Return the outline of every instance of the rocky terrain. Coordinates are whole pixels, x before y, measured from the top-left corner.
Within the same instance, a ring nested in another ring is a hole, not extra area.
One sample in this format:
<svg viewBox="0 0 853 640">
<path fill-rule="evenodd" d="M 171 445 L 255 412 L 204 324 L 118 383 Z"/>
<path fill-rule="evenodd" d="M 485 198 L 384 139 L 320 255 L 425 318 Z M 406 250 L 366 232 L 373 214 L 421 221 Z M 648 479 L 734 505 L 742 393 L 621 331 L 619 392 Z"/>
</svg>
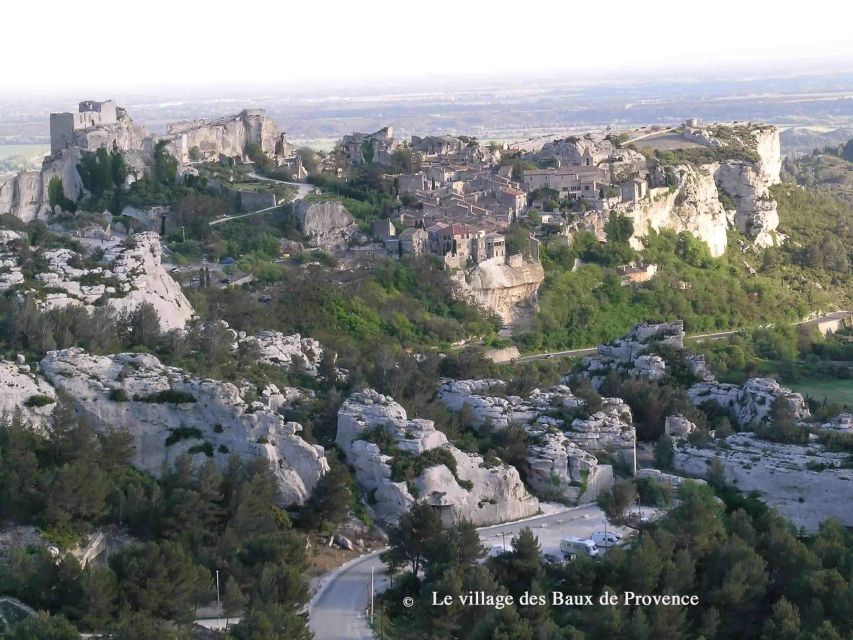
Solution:
<svg viewBox="0 0 853 640">
<path fill-rule="evenodd" d="M 22 293 L 33 291 L 44 308 L 58 308 L 77 303 L 90 309 L 103 304 L 119 312 L 128 312 L 143 303 L 150 303 L 157 310 L 162 330 L 182 328 L 193 313 L 192 307 L 179 286 L 166 272 L 161 265 L 161 247 L 158 234 L 149 232 L 133 235 L 125 242 L 112 245 L 105 250 L 98 266 L 86 266 L 87 259 L 67 248 L 43 250 L 41 255 L 47 265 L 46 270 L 36 274 L 34 283 L 26 283 L 19 263 L 18 248 L 19 234 L 6 230 L 0 230 L 0 263 L 4 267 L 0 273 L 0 292 L 15 288 Z"/>
<path fill-rule="evenodd" d="M 369 389 L 351 395 L 339 409 L 336 442 L 355 471 L 356 478 L 379 517 L 387 522 L 394 521 L 417 499 L 436 506 L 447 524 L 464 517 L 479 525 L 508 521 L 534 515 L 539 509 L 538 500 L 529 494 L 522 483 L 517 470 L 503 463 L 487 464 L 480 455 L 466 453 L 451 445 L 444 434 L 436 430 L 432 421 L 421 419 L 408 420 L 405 409 L 390 398 Z M 393 467 L 406 457 L 420 461 L 420 471 L 401 478 L 395 476 Z"/>
<path fill-rule="evenodd" d="M 189 162 L 189 152 L 197 147 L 202 160 L 217 160 L 222 156 L 243 158 L 248 143 L 255 144 L 270 157 L 292 155 L 295 150 L 288 142 L 273 120 L 267 117 L 263 109 L 248 109 L 234 115 L 211 120 L 195 120 L 172 123 L 167 126 L 167 135 L 162 138 L 168 142 L 168 149 L 181 163 Z"/>
<path fill-rule="evenodd" d="M 694 129 L 689 141 L 720 149 L 731 147 L 744 150 L 754 156 L 753 160 L 734 159 L 697 165 L 684 163 L 669 168 L 677 181 L 671 188 L 667 183 L 662 165 L 652 172 L 652 185 L 647 199 L 620 205 L 617 209 L 634 220 L 634 244 L 638 249 L 642 245 L 639 241 L 647 232 L 648 228 L 691 232 L 707 243 L 712 257 L 725 253 L 727 241 L 726 231 L 732 225 L 747 236 L 758 246 L 772 246 L 781 240 L 775 233 L 779 220 L 776 204 L 768 189 L 780 181 L 781 157 L 779 133 L 775 127 L 764 125 L 748 125 L 736 128 L 731 140 L 721 140 L 709 129 Z"/>
<path fill-rule="evenodd" d="M 257 400 L 244 400 L 247 391 L 229 383 L 194 377 L 180 369 L 164 366 L 154 355 L 129 353 L 100 356 L 89 354 L 78 348 L 48 352 L 39 365 L 45 379 L 74 402 L 78 415 L 85 416 L 96 430 L 125 429 L 135 438 L 134 465 L 157 476 L 181 455 L 188 454 L 200 461 L 210 457 L 223 467 L 233 453 L 243 458 L 259 457 L 267 460 L 278 484 L 281 503 L 285 505 L 302 504 L 328 467 L 322 447 L 308 443 L 300 437 L 301 424 L 286 421 L 276 411 L 287 403 L 286 395 L 271 385 L 261 391 Z"/>
<path fill-rule="evenodd" d="M 29 424 L 40 426 L 53 410 L 56 399 L 56 394 L 53 388 L 40 377 L 33 373 L 30 366 L 25 363 L 22 355 L 14 362 L 0 359 L 0 418 L 11 418 L 17 411 Z"/>
<path fill-rule="evenodd" d="M 503 430 L 513 423 L 523 426 L 530 436 L 531 444 L 525 470 L 531 487 L 542 497 L 578 503 L 590 500 L 595 495 L 612 484 L 613 477 L 610 465 L 600 465 L 596 456 L 608 455 L 633 468 L 635 452 L 635 438 L 630 409 L 619 398 L 604 398 L 601 409 L 588 413 L 585 401 L 573 395 L 568 385 L 559 385 L 546 391 L 534 390 L 526 401 L 520 397 L 502 395 L 503 381 L 491 379 L 446 381 L 439 389 L 438 397 L 449 410 L 457 412 L 466 411 L 466 417 L 476 426 Z"/>
<path fill-rule="evenodd" d="M 853 517 L 849 497 L 853 491 L 853 469 L 841 467 L 850 454 L 829 452 L 817 442 L 806 446 L 773 443 L 760 439 L 752 433 L 739 433 L 726 438 L 724 447 L 699 448 L 683 443 L 675 448 L 675 468 L 686 476 L 707 477 L 710 462 L 715 459 L 720 461 L 727 481 L 746 493 L 756 491 L 768 505 L 777 509 L 797 527 L 811 533 L 816 531 L 821 521 L 832 516 L 848 527 L 853 525 Z"/>
<path fill-rule="evenodd" d="M 309 237 L 311 244 L 318 247 L 331 250 L 344 248 L 358 227 L 356 221 L 343 205 L 339 202 L 333 201 L 312 201 L 301 199 L 294 206 L 294 211 L 299 227 L 303 234 Z"/>
<path fill-rule="evenodd" d="M 145 128 L 135 124 L 124 109 L 117 108 L 116 123 L 103 124 L 74 132 L 64 143 L 62 148 L 44 158 L 41 169 L 37 171 L 26 171 L 7 178 L 0 178 L 0 214 L 9 213 L 25 221 L 48 217 L 49 213 L 48 185 L 53 177 L 61 178 L 65 197 L 76 201 L 85 191 L 77 167 L 83 152 L 103 148 L 121 151 L 129 167 L 140 176 L 150 162 L 153 143 Z"/>
<path fill-rule="evenodd" d="M 754 378 L 746 381 L 743 386 L 716 382 L 703 382 L 693 385 L 688 391 L 692 402 L 698 406 L 706 403 L 710 403 L 729 410 L 732 420 L 742 427 L 747 427 L 767 420 L 774 402 L 778 400 L 785 401 L 795 420 L 806 421 L 812 417 L 802 395 L 781 386 L 775 380 L 764 378 Z"/>
<path fill-rule="evenodd" d="M 521 315 L 535 303 L 539 288 L 544 279 L 544 269 L 539 261 L 526 261 L 517 267 L 506 263 L 496 264 L 489 261 L 469 269 L 461 270 L 453 276 L 462 295 L 468 297 L 477 304 L 498 314 L 505 323 L 510 323 Z"/>
<path fill-rule="evenodd" d="M 634 326 L 628 334 L 608 344 L 597 346 L 598 354 L 584 359 L 583 364 L 583 372 L 590 380 L 595 388 L 599 388 L 608 372 L 615 369 L 631 376 L 641 377 L 651 380 L 661 380 L 666 374 L 666 363 L 662 357 L 650 352 L 657 345 L 666 345 L 679 350 L 683 349 L 685 335 L 682 320 L 665 323 L 642 323 Z"/>
</svg>

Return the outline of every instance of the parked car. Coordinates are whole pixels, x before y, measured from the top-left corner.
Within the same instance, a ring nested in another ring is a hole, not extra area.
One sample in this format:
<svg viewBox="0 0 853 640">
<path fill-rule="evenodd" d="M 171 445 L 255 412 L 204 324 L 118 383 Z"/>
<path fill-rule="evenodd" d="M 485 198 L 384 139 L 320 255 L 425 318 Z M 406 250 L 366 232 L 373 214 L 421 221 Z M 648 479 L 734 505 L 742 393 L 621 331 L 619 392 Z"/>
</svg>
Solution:
<svg viewBox="0 0 853 640">
<path fill-rule="evenodd" d="M 563 564 L 565 561 L 565 557 L 561 557 L 556 554 L 544 554 L 544 561 L 548 564 Z"/>
<path fill-rule="evenodd" d="M 561 540 L 560 545 L 560 550 L 567 556 L 572 554 L 581 555 L 585 555 L 589 557 L 597 557 L 601 555 L 601 551 L 592 539 L 586 539 L 575 537 L 566 537 Z"/>
<path fill-rule="evenodd" d="M 619 533 L 611 531 L 597 531 L 592 534 L 591 538 L 595 543 L 597 547 L 606 549 L 614 546 L 618 543 L 622 536 Z"/>
<path fill-rule="evenodd" d="M 228 256 L 230 257 L 225 257 L 220 260 L 220 264 L 223 265 L 231 265 L 235 264 L 236 260 L 232 257 Z"/>
</svg>

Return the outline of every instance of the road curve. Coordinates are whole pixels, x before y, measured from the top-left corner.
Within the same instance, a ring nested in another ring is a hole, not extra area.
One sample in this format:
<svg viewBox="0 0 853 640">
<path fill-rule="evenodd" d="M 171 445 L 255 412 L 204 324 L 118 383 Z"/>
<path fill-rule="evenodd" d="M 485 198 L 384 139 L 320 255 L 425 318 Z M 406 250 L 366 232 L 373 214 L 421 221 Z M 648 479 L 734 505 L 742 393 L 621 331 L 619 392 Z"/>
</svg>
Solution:
<svg viewBox="0 0 853 640">
<path fill-rule="evenodd" d="M 381 549 L 348 562 L 324 577 L 319 588 L 308 605 L 309 626 L 316 640 L 366 640 L 374 637 L 365 612 L 368 606 L 370 577 L 373 569 L 375 591 L 380 592 L 386 588 L 387 578 L 384 574 L 384 565 L 379 557 Z M 544 553 L 559 553 L 559 542 L 562 537 L 573 535 L 588 537 L 593 531 L 602 529 L 605 524 L 604 514 L 595 504 L 588 504 L 572 508 L 562 508 L 558 511 L 512 522 L 478 528 L 480 538 L 487 549 L 496 545 L 509 547 L 513 535 L 526 527 L 530 527 L 538 537 Z"/>
<path fill-rule="evenodd" d="M 567 357 L 589 355 L 594 355 L 597 351 L 597 347 L 590 347 L 578 349 L 541 353 L 522 356 L 517 359 L 518 362 L 525 362 L 551 358 Z M 849 311 L 834 311 L 815 318 L 803 320 L 793 323 L 794 326 L 806 326 L 819 324 L 832 321 L 838 321 L 853 316 L 853 312 Z M 735 329 L 726 331 L 685 336 L 685 340 L 716 340 L 726 338 L 734 335 L 744 329 Z"/>
</svg>

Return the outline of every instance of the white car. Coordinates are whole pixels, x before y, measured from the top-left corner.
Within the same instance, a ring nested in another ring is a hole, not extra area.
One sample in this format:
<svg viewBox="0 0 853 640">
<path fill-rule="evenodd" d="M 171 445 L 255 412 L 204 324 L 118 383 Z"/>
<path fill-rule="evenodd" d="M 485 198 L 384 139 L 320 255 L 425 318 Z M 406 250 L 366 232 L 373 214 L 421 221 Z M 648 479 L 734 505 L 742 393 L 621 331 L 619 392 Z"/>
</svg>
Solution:
<svg viewBox="0 0 853 640">
<path fill-rule="evenodd" d="M 592 534 L 591 538 L 599 548 L 609 548 L 615 546 L 621 538 L 621 534 L 611 531 L 603 532 L 605 531 L 597 531 Z"/>
</svg>

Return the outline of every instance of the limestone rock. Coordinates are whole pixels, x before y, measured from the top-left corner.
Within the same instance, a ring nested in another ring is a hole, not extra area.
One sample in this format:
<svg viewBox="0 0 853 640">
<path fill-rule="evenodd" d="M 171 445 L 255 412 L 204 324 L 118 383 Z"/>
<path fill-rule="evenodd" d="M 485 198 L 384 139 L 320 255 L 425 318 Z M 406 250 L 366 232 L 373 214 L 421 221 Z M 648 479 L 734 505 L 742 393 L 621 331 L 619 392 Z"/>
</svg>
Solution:
<svg viewBox="0 0 853 640">
<path fill-rule="evenodd" d="M 666 363 L 660 356 L 648 353 L 655 344 L 668 346 L 678 350 L 683 349 L 685 335 L 682 321 L 660 323 L 643 323 L 635 325 L 628 334 L 608 344 L 598 346 L 598 355 L 585 358 L 583 362 L 584 374 L 589 377 L 594 387 L 599 388 L 609 371 L 616 369 L 629 375 L 654 380 L 662 379 L 666 374 Z"/>
<path fill-rule="evenodd" d="M 505 323 L 511 323 L 524 308 L 535 304 L 540 286 L 544 279 L 544 270 L 539 262 L 527 260 L 517 266 L 487 261 L 475 267 L 458 272 L 454 278 L 462 295 L 470 299 L 476 304 L 486 308 L 498 314 Z"/>
<path fill-rule="evenodd" d="M 480 456 L 465 453 L 448 443 L 444 434 L 436 430 L 432 421 L 419 419 L 409 420 L 404 409 L 390 398 L 369 389 L 351 395 L 339 409 L 336 442 L 355 471 L 356 479 L 365 491 L 369 493 L 378 515 L 388 522 L 394 521 L 417 500 L 435 505 L 446 524 L 465 517 L 480 525 L 518 519 L 535 514 L 538 510 L 538 501 L 527 493 L 516 470 L 504 464 L 488 467 Z M 455 475 L 444 463 L 428 467 L 408 482 L 391 480 L 394 451 L 382 452 L 378 445 L 363 439 L 364 434 L 376 428 L 383 430 L 395 443 L 394 448 L 416 455 L 438 448 L 446 450 L 455 461 Z"/>
<path fill-rule="evenodd" d="M 337 249 L 345 247 L 350 239 L 357 229 L 357 223 L 341 202 L 331 201 L 314 202 L 301 199 L 294 206 L 295 213 L 301 232 L 309 237 L 314 245 L 327 249 Z"/>
<path fill-rule="evenodd" d="M 73 304 L 86 306 L 90 310 L 103 303 L 117 312 L 129 312 L 145 302 L 152 304 L 158 313 L 162 330 L 182 328 L 194 312 L 179 286 L 161 266 L 161 247 L 157 233 L 147 232 L 131 236 L 127 242 L 115 244 L 106 249 L 100 266 L 93 268 L 84 267 L 82 257 L 67 248 L 43 250 L 42 257 L 47 261 L 47 269 L 34 277 L 52 290 L 39 300 L 45 308 L 58 308 Z M 17 264 L 17 254 L 7 253 L 2 261 L 16 264 L 4 278 L 0 275 L 0 290 L 22 285 L 24 281 Z"/>
<path fill-rule="evenodd" d="M 297 370 L 302 371 L 314 377 L 318 376 L 318 368 L 323 356 L 323 351 L 319 341 L 309 337 L 304 338 L 299 334 L 286 335 L 277 331 L 261 331 L 255 336 L 239 336 L 238 343 L 256 349 L 259 361 L 282 366 L 286 371 Z"/>
<path fill-rule="evenodd" d="M 849 508 L 853 495 L 853 470 L 843 468 L 847 454 L 829 452 L 822 446 L 814 443 L 804 446 L 774 443 L 762 440 L 750 433 L 738 433 L 725 439 L 726 446 L 703 448 L 689 446 L 685 443 L 675 448 L 675 468 L 686 475 L 694 477 L 707 477 L 710 462 L 715 459 L 722 464 L 726 481 L 744 492 L 757 491 L 764 502 L 776 509 L 797 528 L 802 527 L 809 533 L 817 532 L 820 522 L 830 517 L 838 520 L 847 527 L 853 526 L 853 511 Z"/>
<path fill-rule="evenodd" d="M 780 386 L 775 380 L 764 378 L 751 378 L 741 387 L 731 384 L 712 382 L 703 382 L 692 385 L 688 391 L 691 401 L 698 406 L 707 403 L 715 404 L 728 410 L 732 419 L 741 427 L 747 427 L 767 420 L 774 402 L 779 399 L 787 403 L 796 421 L 810 420 L 811 415 L 802 395 Z"/>
<path fill-rule="evenodd" d="M 41 425 L 53 410 L 56 400 L 56 392 L 42 378 L 31 372 L 29 365 L 10 362 L 6 360 L 0 360 L 0 418 L 10 418 L 16 411 L 20 411 L 23 418 L 33 425 Z M 51 402 L 38 406 L 34 406 L 41 403 L 30 400 L 37 397 L 49 398 Z M 27 406 L 27 401 L 30 401 L 31 406 Z"/>
<path fill-rule="evenodd" d="M 664 428 L 666 434 L 674 439 L 680 439 L 686 437 L 692 432 L 696 430 L 696 425 L 682 416 L 680 415 L 671 415 L 666 418 Z"/>
<path fill-rule="evenodd" d="M 261 401 L 247 403 L 233 384 L 193 377 L 181 369 L 163 366 L 154 355 L 125 353 L 106 356 L 91 355 L 77 348 L 48 352 L 40 365 L 44 376 L 59 390 L 73 398 L 79 414 L 85 416 L 96 430 L 125 429 L 135 438 L 134 465 L 157 476 L 181 454 L 188 453 L 199 462 L 209 456 L 224 468 L 232 452 L 243 458 L 259 457 L 267 460 L 276 479 L 282 505 L 303 504 L 319 478 L 329 469 L 321 446 L 309 444 L 298 435 L 302 428 L 298 423 L 287 422 Z"/>
</svg>

